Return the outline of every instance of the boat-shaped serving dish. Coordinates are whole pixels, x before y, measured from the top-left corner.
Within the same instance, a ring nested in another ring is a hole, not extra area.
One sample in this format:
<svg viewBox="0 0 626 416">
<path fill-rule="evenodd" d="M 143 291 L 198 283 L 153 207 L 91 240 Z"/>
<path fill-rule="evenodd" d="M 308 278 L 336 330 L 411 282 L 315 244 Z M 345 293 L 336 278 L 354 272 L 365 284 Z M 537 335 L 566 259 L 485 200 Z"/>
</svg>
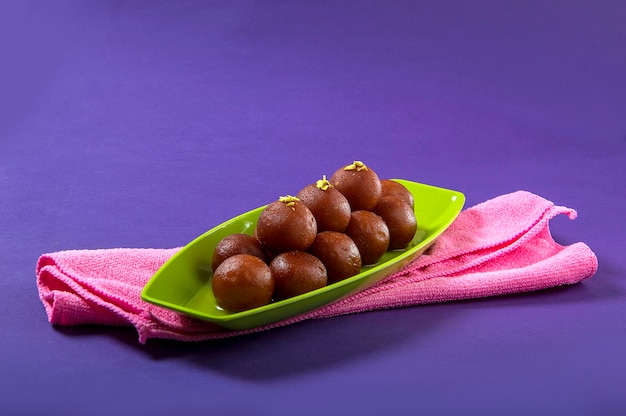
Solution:
<svg viewBox="0 0 626 416">
<path fill-rule="evenodd" d="M 141 295 L 143 300 L 196 318 L 209 321 L 224 328 L 242 330 L 262 326 L 298 315 L 354 294 L 380 281 L 403 267 L 423 253 L 451 224 L 463 208 L 465 197 L 460 192 L 405 180 L 395 179 L 406 187 L 414 197 L 418 230 L 408 247 L 402 250 L 388 251 L 377 264 L 363 267 L 359 274 L 304 294 L 241 312 L 231 313 L 218 307 L 211 289 L 211 262 L 214 248 L 223 237 L 236 233 L 253 234 L 258 218 L 264 207 L 260 207 L 229 220 L 204 233 L 182 248 L 158 270 L 144 288 Z"/>
</svg>

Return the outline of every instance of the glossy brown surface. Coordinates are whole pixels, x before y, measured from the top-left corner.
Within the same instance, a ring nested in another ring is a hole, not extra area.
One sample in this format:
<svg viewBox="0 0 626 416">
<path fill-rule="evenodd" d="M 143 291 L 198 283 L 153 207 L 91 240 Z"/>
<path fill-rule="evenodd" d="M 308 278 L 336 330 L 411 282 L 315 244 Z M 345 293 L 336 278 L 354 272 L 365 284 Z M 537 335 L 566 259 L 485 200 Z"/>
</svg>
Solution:
<svg viewBox="0 0 626 416">
<path fill-rule="evenodd" d="M 306 205 L 300 202 L 296 202 L 290 206 L 283 202 L 275 201 L 267 206 L 260 215 L 256 230 L 256 234 L 259 240 L 267 249 L 271 253 L 278 254 L 283 252 L 295 250 L 306 251 L 313 242 L 317 233 L 317 224 L 313 215 Z"/>
<path fill-rule="evenodd" d="M 354 211 L 351 215 L 351 219 L 345 233 L 354 241 L 358 248 L 364 265 L 375 264 L 387 250 L 390 242 L 390 233 L 387 226 L 381 217 L 370 211 L 364 211 Z"/>
<path fill-rule="evenodd" d="M 394 197 L 382 197 L 374 211 L 377 214 L 384 220 L 388 227 L 390 236 L 389 249 L 392 250 L 405 248 L 414 237 L 417 230 L 417 223 L 414 211 L 406 202 Z"/>
<path fill-rule="evenodd" d="M 327 269 L 328 283 L 336 282 L 355 275 L 359 273 L 362 265 L 361 257 L 358 248 L 352 239 L 343 233 L 331 231 L 326 231 L 318 234 L 309 250 L 309 252 L 321 260 Z"/>
<path fill-rule="evenodd" d="M 302 294 L 323 287 L 327 284 L 327 273 L 326 268 L 321 260 L 311 254 L 301 251 L 292 251 L 290 252 L 282 253 L 275 257 L 270 264 L 270 269 L 275 282 L 274 296 L 274 300 L 281 300 Z"/>
<path fill-rule="evenodd" d="M 401 184 L 395 181 L 387 179 L 381 179 L 381 198 L 384 197 L 389 196 L 398 198 L 405 202 L 413 209 L 414 207 L 414 198 L 412 194 Z"/>
<path fill-rule="evenodd" d="M 265 305 L 271 301 L 274 288 L 274 283 L 269 266 L 256 256 L 245 254 L 237 254 L 226 259 L 217 268 L 211 280 L 212 290 L 218 306 L 233 313 Z"/>
<path fill-rule="evenodd" d="M 212 270 L 215 271 L 218 266 L 227 258 L 237 254 L 249 254 L 260 258 L 265 261 L 267 260 L 263 245 L 253 236 L 245 234 L 232 234 L 223 238 L 217 245 L 213 253 L 212 262 Z"/>
<path fill-rule="evenodd" d="M 311 184 L 302 189 L 296 196 L 310 209 L 317 221 L 318 232 L 327 231 L 336 231 L 343 232 L 349 223 L 351 210 L 350 205 L 345 196 L 334 187 L 330 187 L 324 190 L 317 187 L 316 184 Z"/>
<path fill-rule="evenodd" d="M 370 168 L 359 170 L 347 170 L 343 167 L 334 172 L 330 180 L 333 185 L 338 190 L 346 197 L 350 204 L 352 211 L 363 210 L 372 210 L 376 205 L 380 197 L 382 191 L 379 176 Z"/>
</svg>

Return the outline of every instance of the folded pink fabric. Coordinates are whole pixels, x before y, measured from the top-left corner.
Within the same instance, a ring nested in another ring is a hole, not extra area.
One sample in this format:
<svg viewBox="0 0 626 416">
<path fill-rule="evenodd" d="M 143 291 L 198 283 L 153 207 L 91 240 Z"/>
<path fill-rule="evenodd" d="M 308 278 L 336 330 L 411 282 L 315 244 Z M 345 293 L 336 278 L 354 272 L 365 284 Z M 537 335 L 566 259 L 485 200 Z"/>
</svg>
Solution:
<svg viewBox="0 0 626 416">
<path fill-rule="evenodd" d="M 579 242 L 568 246 L 559 245 L 550 236 L 548 221 L 559 214 L 566 214 L 571 220 L 577 216 L 575 210 L 559 206 L 529 192 L 520 191 L 495 198 L 464 210 L 428 251 L 406 267 L 376 285 L 352 296 L 301 315 L 273 324 L 245 331 L 232 331 L 141 301 L 141 290 L 151 277 L 178 249 L 113 249 L 64 251 L 41 255 L 36 268 L 38 290 L 49 320 L 53 325 L 133 325 L 137 330 L 141 344 L 152 338 L 166 338 L 184 341 L 196 341 L 219 338 L 260 331 L 305 320 L 374 310 L 532 291 L 579 282 L 594 275 L 597 269 L 597 258 L 587 245 Z"/>
</svg>

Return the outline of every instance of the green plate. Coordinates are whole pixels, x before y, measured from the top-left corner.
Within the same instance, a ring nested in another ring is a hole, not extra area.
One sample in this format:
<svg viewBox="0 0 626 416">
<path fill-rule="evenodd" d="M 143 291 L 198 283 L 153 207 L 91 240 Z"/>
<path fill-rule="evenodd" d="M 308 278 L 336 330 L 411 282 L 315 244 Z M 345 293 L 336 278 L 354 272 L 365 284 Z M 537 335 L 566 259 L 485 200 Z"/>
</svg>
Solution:
<svg viewBox="0 0 626 416">
<path fill-rule="evenodd" d="M 387 252 L 377 264 L 363 267 L 360 274 L 301 295 L 242 312 L 232 313 L 223 310 L 217 306 L 211 288 L 211 261 L 214 248 L 223 237 L 235 233 L 253 234 L 257 220 L 264 207 L 260 207 L 236 217 L 202 234 L 180 250 L 158 270 L 144 288 L 141 295 L 143 300 L 193 317 L 209 321 L 222 327 L 235 330 L 244 330 L 273 323 L 314 309 L 355 293 L 376 283 L 400 269 L 425 251 L 459 214 L 465 202 L 465 196 L 459 192 L 404 180 L 395 179 L 413 194 L 415 201 L 415 211 L 418 227 L 415 237 L 406 249 Z"/>
</svg>

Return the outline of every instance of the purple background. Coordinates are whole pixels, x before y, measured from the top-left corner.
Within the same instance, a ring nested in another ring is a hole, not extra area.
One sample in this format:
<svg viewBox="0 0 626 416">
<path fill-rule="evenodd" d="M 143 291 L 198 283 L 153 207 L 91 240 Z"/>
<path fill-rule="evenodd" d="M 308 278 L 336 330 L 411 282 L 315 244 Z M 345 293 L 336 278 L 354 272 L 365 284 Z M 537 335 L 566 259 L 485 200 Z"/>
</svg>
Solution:
<svg viewBox="0 0 626 416">
<path fill-rule="evenodd" d="M 121 409 L 140 414 L 292 415 L 517 414 L 626 414 L 626 290 L 624 257 L 626 122 L 626 3 L 619 1 L 182 1 L 4 2 L 0 6 L 0 250 L 3 268 L 0 279 L 0 412 L 10 414 L 110 414 Z M 556 240 L 564 244 L 584 240 L 597 254 L 600 264 L 597 276 L 579 285 L 527 294 L 362 314 L 299 324 L 241 338 L 196 344 L 156 341 L 140 346 L 133 328 L 52 328 L 47 320 L 36 290 L 34 269 L 39 254 L 69 249 L 179 246 L 224 220 L 298 189 L 356 158 L 365 161 L 383 177 L 400 177 L 465 192 L 468 206 L 522 188 L 579 211 L 578 219 L 557 218 L 550 223 Z"/>
</svg>

